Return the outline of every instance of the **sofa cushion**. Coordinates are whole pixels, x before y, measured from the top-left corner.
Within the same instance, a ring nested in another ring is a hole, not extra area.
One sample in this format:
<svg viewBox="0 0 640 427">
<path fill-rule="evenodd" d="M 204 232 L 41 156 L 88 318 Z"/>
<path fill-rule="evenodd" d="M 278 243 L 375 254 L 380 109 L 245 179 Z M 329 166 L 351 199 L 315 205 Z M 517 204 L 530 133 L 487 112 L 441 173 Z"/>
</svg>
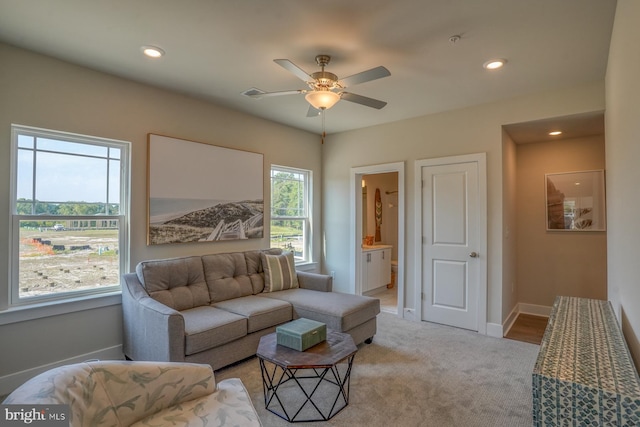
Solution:
<svg viewBox="0 0 640 427">
<path fill-rule="evenodd" d="M 247 272 L 251 281 L 253 289 L 253 294 L 258 294 L 264 291 L 264 271 L 261 256 L 263 254 L 278 255 L 284 252 L 279 248 L 269 248 L 271 249 L 248 251 L 244 252 L 247 266 Z"/>
<path fill-rule="evenodd" d="M 286 252 L 279 255 L 272 255 L 263 253 L 261 257 L 264 270 L 264 274 L 265 286 L 263 292 L 272 292 L 295 288 L 299 288 L 295 266 L 294 254 L 290 252 Z"/>
<path fill-rule="evenodd" d="M 320 292 L 300 288 L 260 294 L 261 297 L 279 299 L 293 304 L 293 318 L 303 317 L 325 323 L 328 328 L 341 332 L 345 332 L 377 316 L 380 312 L 380 302 L 377 298 L 332 292 Z"/>
<path fill-rule="evenodd" d="M 190 400 L 158 412 L 131 426 L 132 427 L 142 427 L 172 425 L 170 426 L 183 425 L 187 426 L 196 425 L 261 427 L 262 425 L 247 391 L 240 379 L 236 378 L 231 378 L 222 381 L 216 385 L 215 394 Z"/>
<path fill-rule="evenodd" d="M 210 302 L 209 293 L 205 279 L 201 256 L 159 260 L 143 261 L 136 266 L 136 272 L 139 280 L 151 297 L 165 305 L 179 311 L 200 306 L 208 306 Z"/>
<path fill-rule="evenodd" d="M 229 300 L 213 304 L 214 307 L 218 308 L 246 317 L 248 322 L 247 329 L 248 333 L 250 333 L 281 324 L 292 320 L 292 307 L 288 302 L 274 299 L 261 298 L 256 296 L 248 296 L 246 297 Z"/>
<path fill-rule="evenodd" d="M 204 269 L 204 273 L 211 301 L 213 303 L 254 294 L 250 278 L 248 277 L 246 261 L 243 253 L 225 253 L 202 256 L 202 262 Z"/>
<path fill-rule="evenodd" d="M 185 325 L 185 355 L 191 355 L 212 348 L 216 347 L 247 335 L 247 320 L 246 318 L 230 312 L 213 307 L 208 306 L 206 307 L 199 307 L 184 311 L 181 313 L 184 319 Z"/>
</svg>

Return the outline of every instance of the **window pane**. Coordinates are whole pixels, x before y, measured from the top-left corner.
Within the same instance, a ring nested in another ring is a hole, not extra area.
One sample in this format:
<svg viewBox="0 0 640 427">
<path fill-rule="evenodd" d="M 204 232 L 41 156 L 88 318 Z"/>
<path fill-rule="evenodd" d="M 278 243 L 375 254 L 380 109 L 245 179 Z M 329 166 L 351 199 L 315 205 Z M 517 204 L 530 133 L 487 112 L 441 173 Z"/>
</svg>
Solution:
<svg viewBox="0 0 640 427">
<path fill-rule="evenodd" d="M 57 221 L 20 221 L 19 274 L 19 298 L 52 295 L 58 293 L 90 289 L 98 289 L 118 285 L 120 276 L 119 265 L 119 242 L 118 221 L 113 219 L 93 221 L 73 221 L 69 220 Z"/>
<path fill-rule="evenodd" d="M 273 220 L 271 223 L 271 232 L 270 247 L 277 248 L 293 252 L 296 258 L 304 258 L 304 220 Z"/>
<path fill-rule="evenodd" d="M 17 154 L 18 155 L 17 174 L 17 199 L 33 200 L 33 151 L 20 149 Z"/>
<path fill-rule="evenodd" d="M 18 147 L 21 148 L 28 148 L 33 149 L 34 147 L 34 137 L 26 135 L 18 135 Z"/>
<path fill-rule="evenodd" d="M 298 217 L 305 216 L 304 189 L 304 178 L 303 174 L 278 172 L 272 175 L 272 179 L 271 212 L 273 216 L 289 216 Z"/>
<path fill-rule="evenodd" d="M 55 154 L 38 152 L 36 163 L 36 192 L 35 196 L 37 200 L 53 202 L 106 202 L 107 175 L 106 170 L 107 160 L 74 155 Z"/>
<path fill-rule="evenodd" d="M 109 188 L 108 203 L 120 203 L 120 160 L 109 160 Z M 109 214 L 114 214 L 114 212 L 109 212 Z"/>
<path fill-rule="evenodd" d="M 54 151 L 64 153 L 78 154 L 103 157 L 103 158 L 107 157 L 108 147 L 102 146 L 71 142 L 45 138 L 37 138 L 37 149 L 40 150 Z"/>
<path fill-rule="evenodd" d="M 119 148 L 110 147 L 109 150 L 109 157 L 113 159 L 120 159 L 121 157 L 121 149 Z"/>
</svg>

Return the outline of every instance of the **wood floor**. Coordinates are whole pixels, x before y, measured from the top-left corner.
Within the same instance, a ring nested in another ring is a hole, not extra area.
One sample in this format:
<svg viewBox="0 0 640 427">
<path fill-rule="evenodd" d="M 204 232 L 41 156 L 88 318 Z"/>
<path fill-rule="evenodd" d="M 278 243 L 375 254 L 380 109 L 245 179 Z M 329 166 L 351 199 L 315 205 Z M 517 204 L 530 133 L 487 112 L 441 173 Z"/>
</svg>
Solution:
<svg viewBox="0 0 640 427">
<path fill-rule="evenodd" d="M 527 314 L 519 314 L 516 320 L 506 335 L 505 338 L 531 343 L 539 345 L 542 341 L 543 335 L 547 324 L 548 318 L 546 317 Z"/>
</svg>

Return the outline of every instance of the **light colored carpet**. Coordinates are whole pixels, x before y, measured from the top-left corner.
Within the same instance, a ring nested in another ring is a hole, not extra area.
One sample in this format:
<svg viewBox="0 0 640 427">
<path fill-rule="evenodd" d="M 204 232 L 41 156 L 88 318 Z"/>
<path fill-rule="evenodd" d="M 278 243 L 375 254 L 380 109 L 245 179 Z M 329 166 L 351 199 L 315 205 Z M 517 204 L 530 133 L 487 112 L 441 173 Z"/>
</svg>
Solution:
<svg viewBox="0 0 640 427">
<path fill-rule="evenodd" d="M 439 426 L 505 426 L 512 427 L 532 425 L 531 376 L 539 346 L 511 340 L 486 337 L 473 332 L 424 322 L 408 322 L 386 312 L 378 315 L 378 333 L 371 345 L 361 345 L 355 359 L 351 381 L 350 401 L 347 407 L 328 422 L 314 423 L 298 423 L 298 425 L 347 426 Z M 242 379 L 265 427 L 292 426 L 287 422 L 265 410 L 259 361 L 255 357 L 241 363 L 216 372 L 216 379 L 237 377 Z"/>
</svg>

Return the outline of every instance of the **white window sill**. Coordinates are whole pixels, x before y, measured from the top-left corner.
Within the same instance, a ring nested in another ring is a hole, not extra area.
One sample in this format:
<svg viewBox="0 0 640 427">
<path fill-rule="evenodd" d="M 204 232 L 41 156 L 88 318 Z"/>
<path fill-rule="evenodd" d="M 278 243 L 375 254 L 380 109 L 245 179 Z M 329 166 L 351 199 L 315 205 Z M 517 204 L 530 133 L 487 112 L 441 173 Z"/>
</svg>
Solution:
<svg viewBox="0 0 640 427">
<path fill-rule="evenodd" d="M 81 297 L 60 301 L 52 301 L 29 305 L 12 307 L 0 312 L 0 325 L 4 325 L 14 323 L 21 322 L 53 316 L 109 306 L 121 304 L 122 300 L 120 290 L 115 292 Z"/>
</svg>

